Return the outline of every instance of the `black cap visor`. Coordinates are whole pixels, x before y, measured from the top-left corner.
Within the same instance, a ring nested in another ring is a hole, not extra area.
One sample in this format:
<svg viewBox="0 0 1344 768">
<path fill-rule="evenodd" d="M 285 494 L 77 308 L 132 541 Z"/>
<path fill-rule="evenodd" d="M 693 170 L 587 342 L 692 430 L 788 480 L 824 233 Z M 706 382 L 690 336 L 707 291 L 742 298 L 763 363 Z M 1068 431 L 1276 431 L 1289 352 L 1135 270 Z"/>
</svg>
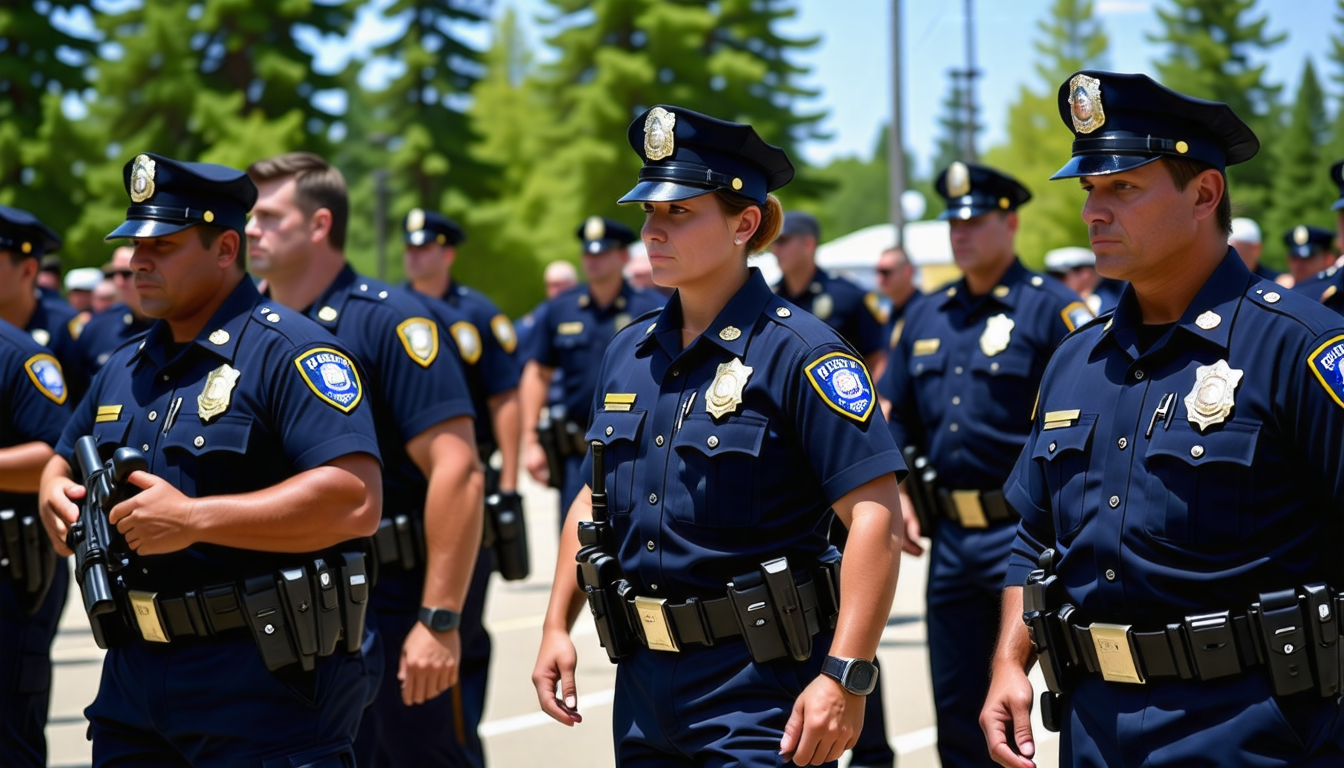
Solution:
<svg viewBox="0 0 1344 768">
<path fill-rule="evenodd" d="M 154 219 L 129 219 L 120 225 L 103 239 L 109 241 L 121 239 L 146 239 L 173 234 L 202 223 L 198 221 L 170 221 Z"/>
<path fill-rule="evenodd" d="M 1167 155 L 1089 154 L 1073 156 L 1061 169 L 1051 176 L 1049 180 L 1109 175 L 1133 170 L 1161 159 Z"/>
<path fill-rule="evenodd" d="M 618 200 L 618 204 L 641 202 L 671 202 L 692 198 L 712 192 L 719 187 L 700 187 L 678 182 L 646 180 L 638 182 L 629 192 Z"/>
</svg>

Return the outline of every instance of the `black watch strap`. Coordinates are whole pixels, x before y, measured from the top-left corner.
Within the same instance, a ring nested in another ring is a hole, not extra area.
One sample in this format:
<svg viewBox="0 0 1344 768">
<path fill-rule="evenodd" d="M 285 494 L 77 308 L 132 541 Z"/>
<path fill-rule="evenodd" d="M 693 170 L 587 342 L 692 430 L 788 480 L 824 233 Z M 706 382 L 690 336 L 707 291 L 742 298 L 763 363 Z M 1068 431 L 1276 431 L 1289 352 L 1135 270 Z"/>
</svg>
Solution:
<svg viewBox="0 0 1344 768">
<path fill-rule="evenodd" d="M 443 608 L 421 606 L 418 615 L 418 620 L 432 630 L 442 632 L 458 629 L 461 622 L 461 613 Z"/>
<path fill-rule="evenodd" d="M 821 673 L 835 680 L 850 693 L 859 696 L 867 696 L 877 687 L 878 669 L 875 664 L 865 659 L 842 658 L 828 655 L 823 662 Z"/>
</svg>

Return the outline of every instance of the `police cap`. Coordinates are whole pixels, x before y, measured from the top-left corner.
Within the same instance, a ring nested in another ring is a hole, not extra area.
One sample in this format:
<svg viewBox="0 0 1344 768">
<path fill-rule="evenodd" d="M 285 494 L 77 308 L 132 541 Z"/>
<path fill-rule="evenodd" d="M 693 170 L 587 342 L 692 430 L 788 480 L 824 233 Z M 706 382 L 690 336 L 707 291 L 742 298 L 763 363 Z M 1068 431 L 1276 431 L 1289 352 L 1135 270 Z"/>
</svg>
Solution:
<svg viewBox="0 0 1344 768">
<path fill-rule="evenodd" d="M 729 122 L 676 106 L 660 105 L 645 111 L 629 125 L 628 141 L 644 162 L 635 187 L 617 202 L 667 202 L 689 198 L 718 190 L 736 192 L 764 205 L 767 193 L 786 185 L 794 177 L 794 169 L 785 152 L 761 139 L 750 125 Z"/>
<path fill-rule="evenodd" d="M 1339 189 L 1340 197 L 1336 200 L 1332 206 L 1332 210 L 1337 210 L 1344 209 L 1344 160 L 1340 160 L 1332 165 L 1330 171 L 1332 179 Z"/>
<path fill-rule="evenodd" d="M 992 211 L 1013 211 L 1031 199 L 1031 193 L 1013 177 L 989 167 L 957 161 L 953 163 L 938 176 L 935 182 L 935 189 L 944 199 L 946 208 L 938 220 L 967 220 Z"/>
<path fill-rule="evenodd" d="M 1334 232 L 1320 227 L 1305 225 L 1299 225 L 1285 233 L 1283 240 L 1288 247 L 1288 255 L 1299 258 L 1309 258 L 1319 253 L 1330 251 L 1334 238 Z"/>
<path fill-rule="evenodd" d="M 1165 157 L 1195 160 L 1223 172 L 1224 167 L 1248 161 L 1259 151 L 1259 142 L 1253 131 L 1226 104 L 1189 97 L 1161 85 L 1145 75 L 1086 70 L 1078 72 L 1060 86 L 1057 103 L 1062 121 L 1074 132 L 1071 160 L 1050 178 L 1057 179 L 1110 174 L 1131 170 Z"/>
<path fill-rule="evenodd" d="M 403 218 L 404 242 L 409 245 L 418 246 L 434 241 L 441 245 L 456 246 L 466 240 L 466 235 L 459 225 L 451 219 L 439 213 L 415 207 Z"/>
<path fill-rule="evenodd" d="M 258 196 L 257 188 L 245 172 L 222 165 L 179 161 L 151 153 L 140 153 L 123 168 L 124 184 L 132 204 L 127 208 L 126 221 L 104 238 L 110 240 L 129 238 L 142 239 L 172 234 L 197 225 L 211 225 L 243 233 L 248 215 Z"/>
<path fill-rule="evenodd" d="M 605 217 L 591 216 L 579 227 L 576 234 L 583 244 L 583 253 L 591 255 L 598 254 L 611 249 L 624 248 L 638 239 L 636 233 L 624 224 Z"/>
<path fill-rule="evenodd" d="M 45 253 L 59 249 L 62 241 L 60 237 L 33 214 L 21 209 L 0 205 L 0 249 L 22 257 L 39 258 Z"/>
</svg>

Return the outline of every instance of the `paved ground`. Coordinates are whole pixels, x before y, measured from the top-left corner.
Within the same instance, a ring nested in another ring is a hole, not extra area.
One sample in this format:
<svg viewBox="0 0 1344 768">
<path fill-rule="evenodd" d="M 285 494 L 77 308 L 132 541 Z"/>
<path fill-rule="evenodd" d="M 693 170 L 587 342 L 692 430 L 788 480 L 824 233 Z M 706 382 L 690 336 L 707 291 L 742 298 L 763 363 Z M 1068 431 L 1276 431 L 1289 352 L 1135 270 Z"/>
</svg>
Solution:
<svg viewBox="0 0 1344 768">
<path fill-rule="evenodd" d="M 535 657 L 556 549 L 554 492 L 532 486 L 523 490 L 528 504 L 534 576 L 526 582 L 511 583 L 495 580 L 485 619 L 495 639 L 490 696 L 483 731 L 493 768 L 521 768 L 545 763 L 551 768 L 603 768 L 613 765 L 610 732 L 610 709 L 615 668 L 609 664 L 586 617 L 581 617 L 575 634 L 579 655 L 578 679 L 580 706 L 586 721 L 572 730 L 558 725 L 539 712 L 529 678 Z M 879 651 L 883 667 L 882 688 L 886 698 L 888 734 L 897 751 L 901 768 L 926 768 L 937 765 L 923 617 L 924 560 L 905 557 L 897 596 Z M 55 688 L 48 734 L 53 768 L 76 768 L 91 763 L 82 710 L 93 698 L 97 688 L 102 654 L 92 640 L 75 585 L 54 648 Z M 1056 738 L 1036 725 L 1042 765 L 1055 765 Z"/>
</svg>

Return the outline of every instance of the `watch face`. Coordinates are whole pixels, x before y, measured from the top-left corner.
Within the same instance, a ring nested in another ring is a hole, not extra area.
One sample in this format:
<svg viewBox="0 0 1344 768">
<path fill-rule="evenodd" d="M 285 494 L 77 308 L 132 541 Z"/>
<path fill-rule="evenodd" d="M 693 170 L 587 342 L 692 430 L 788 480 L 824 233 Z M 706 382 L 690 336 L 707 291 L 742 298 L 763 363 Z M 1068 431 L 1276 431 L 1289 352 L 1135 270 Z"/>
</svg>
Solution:
<svg viewBox="0 0 1344 768">
<path fill-rule="evenodd" d="M 875 684 L 876 667 L 870 663 L 860 662 L 852 665 L 849 672 L 848 688 L 855 691 L 864 691 L 869 689 Z"/>
</svg>

